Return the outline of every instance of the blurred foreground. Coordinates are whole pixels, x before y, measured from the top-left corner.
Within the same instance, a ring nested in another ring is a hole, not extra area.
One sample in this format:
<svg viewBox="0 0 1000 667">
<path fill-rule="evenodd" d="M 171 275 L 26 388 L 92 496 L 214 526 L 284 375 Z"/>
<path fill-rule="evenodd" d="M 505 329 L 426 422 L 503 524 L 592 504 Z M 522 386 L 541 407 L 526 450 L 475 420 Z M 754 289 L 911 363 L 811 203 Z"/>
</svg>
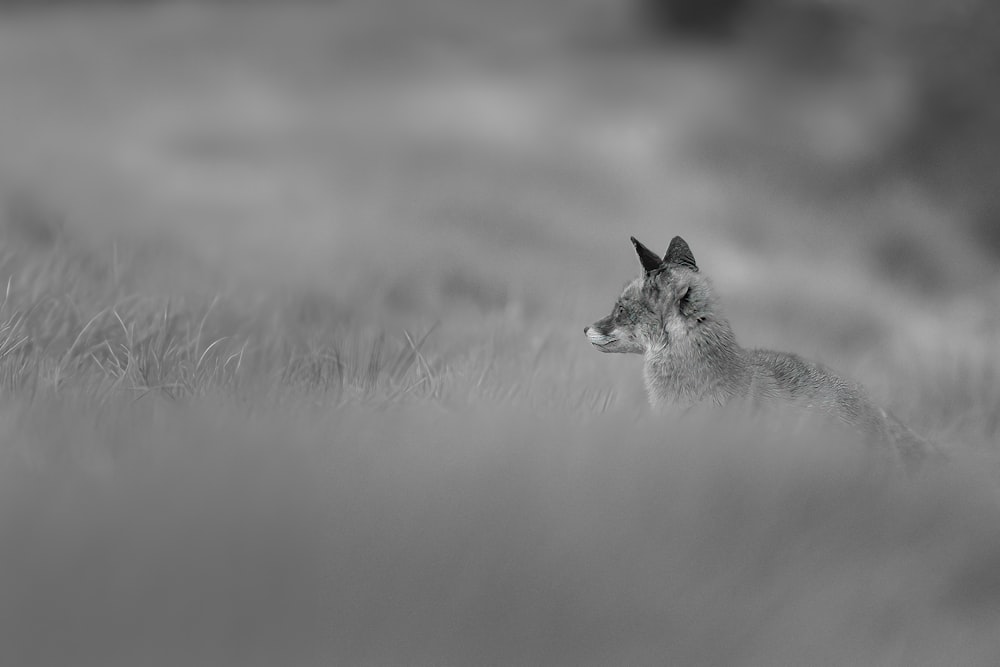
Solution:
<svg viewBox="0 0 1000 667">
<path fill-rule="evenodd" d="M 265 411 L 250 419 L 207 402 L 202 408 L 159 405 L 112 418 L 71 411 L 73 424 L 30 410 L 6 436 L 20 445 L 2 452 L 0 531 L 4 542 L 1 660 L 7 664 L 149 665 L 508 664 L 576 665 L 991 664 L 1000 649 L 999 510 L 995 477 L 969 467 L 928 469 L 915 480 L 885 470 L 853 444 L 814 437 L 781 437 L 760 425 L 635 421 L 622 415 L 538 414 L 496 407 L 448 417 L 416 406 L 384 412 L 353 410 L 291 418 L 285 411 Z"/>
</svg>

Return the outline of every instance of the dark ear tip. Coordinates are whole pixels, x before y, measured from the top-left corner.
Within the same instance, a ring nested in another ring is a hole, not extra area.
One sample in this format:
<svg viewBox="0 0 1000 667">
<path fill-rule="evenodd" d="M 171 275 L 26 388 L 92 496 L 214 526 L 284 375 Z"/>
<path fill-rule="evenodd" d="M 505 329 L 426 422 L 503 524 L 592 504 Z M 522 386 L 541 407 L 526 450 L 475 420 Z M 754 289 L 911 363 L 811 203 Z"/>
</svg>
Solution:
<svg viewBox="0 0 1000 667">
<path fill-rule="evenodd" d="M 642 266 L 648 274 L 653 271 L 661 267 L 662 261 L 658 255 L 650 250 L 634 237 L 630 237 L 637 253 Z"/>
<path fill-rule="evenodd" d="M 681 236 L 675 236 L 671 241 L 663 261 L 667 263 L 679 264 L 687 267 L 694 271 L 698 271 L 698 268 L 690 248 Z"/>
<path fill-rule="evenodd" d="M 641 244 L 640 243 L 634 236 L 630 236 L 630 240 L 633 245 L 633 246 L 637 247 Z"/>
</svg>

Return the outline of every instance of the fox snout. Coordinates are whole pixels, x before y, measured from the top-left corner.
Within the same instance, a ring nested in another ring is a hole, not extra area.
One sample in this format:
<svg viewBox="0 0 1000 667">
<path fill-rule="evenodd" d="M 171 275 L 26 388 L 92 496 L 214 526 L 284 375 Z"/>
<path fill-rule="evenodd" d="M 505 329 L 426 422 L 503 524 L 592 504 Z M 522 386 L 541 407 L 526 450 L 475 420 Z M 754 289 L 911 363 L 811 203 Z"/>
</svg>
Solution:
<svg viewBox="0 0 1000 667">
<path fill-rule="evenodd" d="M 643 345 L 637 340 L 634 329 L 620 327 L 615 321 L 614 316 L 603 319 L 589 326 L 585 327 L 584 331 L 590 343 L 603 352 L 610 353 L 644 353 Z"/>
<path fill-rule="evenodd" d="M 584 332 L 590 342 L 596 347 L 605 352 L 612 351 L 607 347 L 616 340 L 616 339 L 607 333 L 597 329 L 593 326 L 585 326 Z"/>
</svg>

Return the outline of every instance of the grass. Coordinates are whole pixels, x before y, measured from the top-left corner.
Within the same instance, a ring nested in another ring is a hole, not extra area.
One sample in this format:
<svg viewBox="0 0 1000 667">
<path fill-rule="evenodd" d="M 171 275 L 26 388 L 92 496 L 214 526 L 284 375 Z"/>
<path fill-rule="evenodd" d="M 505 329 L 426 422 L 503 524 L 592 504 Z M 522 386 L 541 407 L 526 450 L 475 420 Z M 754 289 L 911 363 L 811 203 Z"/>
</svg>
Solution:
<svg viewBox="0 0 1000 667">
<path fill-rule="evenodd" d="M 922 205 L 895 192 L 860 195 L 849 209 L 798 193 L 742 196 L 732 173 L 712 171 L 670 138 L 688 133 L 699 97 L 682 89 L 647 110 L 621 89 L 623 110 L 605 111 L 564 82 L 592 74 L 558 59 L 516 76 L 482 64 L 509 36 L 494 29 L 468 60 L 452 61 L 426 45 L 430 19 L 417 35 L 347 2 L 348 10 L 302 6 L 273 23 L 267 7 L 246 11 L 197 5 L 94 14 L 15 15 L 6 29 L 3 90 L 23 108 L 5 122 L 0 170 L 26 188 L 5 192 L 0 261 L 0 663 L 105 665 L 790 664 L 992 664 L 1000 648 L 1000 506 L 997 502 L 999 393 L 994 283 L 968 242 L 942 223 L 908 237 L 909 259 L 861 232 L 873 210 L 894 225 Z M 626 237 L 633 233 L 654 245 L 682 232 L 719 290 L 742 343 L 799 351 L 855 375 L 911 424 L 946 444 L 953 462 L 906 477 L 845 437 L 711 413 L 678 419 L 647 412 L 638 359 L 599 355 L 586 344 L 581 328 L 602 315 L 637 265 Z M 879 263 L 934 258 L 940 289 L 931 294 L 890 278 Z M 385 31 L 401 30 L 410 79 L 405 87 L 379 66 L 395 52 L 371 48 Z M 76 62 L 101 99 L 68 86 L 54 60 Z M 517 123 L 475 112 L 484 102 L 510 106 Z M 458 11 L 446 25 L 461 34 L 481 23 Z M 363 58 L 317 68 L 333 47 Z M 359 118 L 352 108 L 405 109 L 404 122 L 382 111 Z M 457 67 L 445 76 L 421 63 L 441 57 Z M 641 132 L 662 115 L 662 146 Z M 558 39 L 541 49 L 566 56 Z M 643 141 L 616 141 L 635 129 Z"/>
<path fill-rule="evenodd" d="M 374 664 L 804 664 L 988 664 L 997 649 L 1000 595 L 994 564 L 1000 556 L 995 447 L 953 449 L 955 463 L 908 477 L 892 471 L 850 440 L 796 433 L 794 428 L 696 415 L 685 421 L 657 419 L 618 397 L 603 356 L 582 357 L 540 318 L 528 323 L 539 343 L 510 343 L 507 330 L 474 344 L 440 324 L 412 331 L 319 316 L 313 299 L 247 301 L 237 293 L 188 300 L 150 295 L 133 285 L 142 269 L 119 250 L 114 270 L 64 235 L 48 248 L 23 248 L 5 267 L 9 285 L 0 308 L 4 405 L 0 413 L 0 519 L 3 661 L 18 664 Z M 961 409 L 966 415 L 984 412 L 991 395 L 980 393 Z"/>
</svg>

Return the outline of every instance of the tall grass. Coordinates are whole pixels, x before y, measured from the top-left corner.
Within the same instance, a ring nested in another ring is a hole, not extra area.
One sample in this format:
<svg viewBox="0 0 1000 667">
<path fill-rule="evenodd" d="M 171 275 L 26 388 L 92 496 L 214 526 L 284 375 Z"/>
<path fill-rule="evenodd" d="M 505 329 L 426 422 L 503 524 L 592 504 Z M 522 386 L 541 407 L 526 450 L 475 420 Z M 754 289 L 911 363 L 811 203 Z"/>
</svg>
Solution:
<svg viewBox="0 0 1000 667">
<path fill-rule="evenodd" d="M 995 475 L 970 451 L 910 478 L 886 467 L 851 440 L 708 415 L 681 420 L 643 416 L 616 396 L 605 365 L 588 366 L 544 320 L 510 327 L 473 344 L 444 325 L 389 330 L 331 313 L 301 316 L 299 300 L 249 301 L 236 292 L 204 297 L 154 295 L 136 286 L 127 252 L 90 251 L 66 236 L 48 247 L 22 250 L 0 266 L 7 287 L 0 308 L 0 360 L 4 397 L 0 414 L 0 659 L 3 664 L 424 664 L 707 664 L 989 664 L 998 651 L 1000 518 Z"/>
</svg>

